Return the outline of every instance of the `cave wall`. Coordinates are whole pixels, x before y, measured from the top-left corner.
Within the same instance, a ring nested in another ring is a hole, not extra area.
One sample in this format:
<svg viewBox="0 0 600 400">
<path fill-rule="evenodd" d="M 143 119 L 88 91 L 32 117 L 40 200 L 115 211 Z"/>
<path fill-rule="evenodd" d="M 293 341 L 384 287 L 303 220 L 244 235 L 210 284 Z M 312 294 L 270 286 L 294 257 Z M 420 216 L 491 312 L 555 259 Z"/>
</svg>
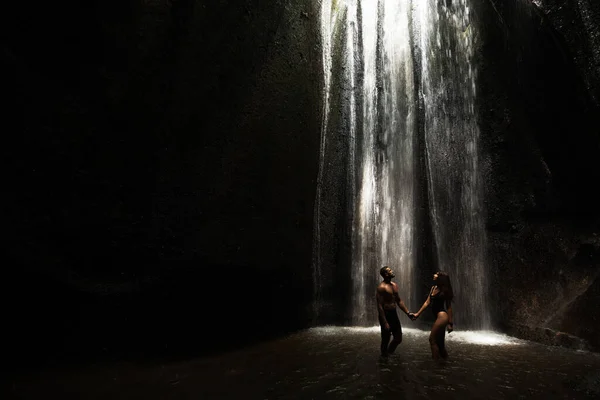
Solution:
<svg viewBox="0 0 600 400">
<path fill-rule="evenodd" d="M 112 1 L 85 3 L 70 1 L 33 7 L 13 1 L 3 14 L 4 40 L 1 57 L 10 72 L 3 75 L 7 171 L 6 260 L 1 299 L 10 306 L 2 321 L 9 329 L 4 362 L 28 364 L 32 359 L 78 357 L 86 360 L 97 355 L 187 355 L 225 348 L 306 326 L 311 318 L 313 206 L 318 168 L 321 113 L 321 51 L 319 44 L 318 3 L 167 0 L 118 2 Z M 600 293 L 598 199 L 595 188 L 600 170 L 594 162 L 598 147 L 598 32 L 598 8 L 590 2 L 571 1 L 561 7 L 558 2 L 517 0 L 503 2 L 488 0 L 477 4 L 479 90 L 490 261 L 496 325 L 508 333 L 549 343 L 599 348 L 600 324 L 592 308 Z M 335 220 L 344 201 L 331 205 L 330 260 L 343 260 L 345 221 Z"/>
<path fill-rule="evenodd" d="M 314 202 L 320 138 L 320 56 L 315 5 L 285 1 L 206 2 L 190 0 L 122 1 L 84 2 L 66 1 L 33 7 L 25 3 L 10 3 L 3 13 L 4 42 L 1 59 L 10 72 L 2 76 L 7 117 L 4 123 L 8 168 L 7 259 L 2 285 L 4 303 L 11 305 L 2 322 L 10 337 L 2 346 L 9 354 L 3 361 L 27 364 L 33 359 L 136 355 L 188 355 L 225 348 L 307 326 L 312 292 L 311 258 Z"/>
<path fill-rule="evenodd" d="M 496 327 L 513 335 L 546 343 L 599 350 L 600 321 L 589 309 L 600 287 L 600 257 L 598 196 L 595 186 L 600 174 L 596 159 L 600 143 L 600 110 L 598 106 L 598 37 L 600 22 L 597 6 L 581 8 L 582 2 L 537 2 L 513 0 L 482 2 L 476 9 L 480 35 L 478 52 L 480 115 L 482 135 L 483 173 L 485 178 L 490 270 Z"/>
</svg>

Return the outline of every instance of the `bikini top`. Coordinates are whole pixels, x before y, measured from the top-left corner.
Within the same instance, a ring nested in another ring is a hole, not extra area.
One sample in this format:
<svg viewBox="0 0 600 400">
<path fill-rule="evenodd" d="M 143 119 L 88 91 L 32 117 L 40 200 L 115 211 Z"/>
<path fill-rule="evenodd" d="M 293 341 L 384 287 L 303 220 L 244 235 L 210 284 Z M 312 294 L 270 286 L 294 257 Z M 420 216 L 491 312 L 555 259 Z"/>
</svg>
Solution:
<svg viewBox="0 0 600 400">
<path fill-rule="evenodd" d="M 436 315 L 441 311 L 446 311 L 445 304 L 445 300 L 443 292 L 439 292 L 434 295 L 432 294 L 433 292 L 437 287 L 438 286 L 434 286 L 431 290 L 430 292 L 430 296 L 432 309 L 434 316 L 438 316 Z"/>
</svg>

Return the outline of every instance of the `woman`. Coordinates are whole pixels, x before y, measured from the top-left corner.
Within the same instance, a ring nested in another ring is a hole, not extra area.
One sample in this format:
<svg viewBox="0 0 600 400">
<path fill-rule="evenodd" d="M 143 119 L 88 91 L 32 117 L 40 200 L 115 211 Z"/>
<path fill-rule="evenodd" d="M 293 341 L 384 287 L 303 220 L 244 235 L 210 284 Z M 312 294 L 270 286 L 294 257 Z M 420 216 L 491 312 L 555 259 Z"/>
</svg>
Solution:
<svg viewBox="0 0 600 400">
<path fill-rule="evenodd" d="M 453 315 L 451 303 L 453 298 L 453 293 L 448 274 L 444 272 L 436 272 L 433 276 L 434 284 L 426 300 L 418 312 L 414 314 L 413 320 L 416 320 L 423 311 L 431 304 L 433 313 L 436 319 L 432 327 L 429 340 L 431 346 L 432 356 L 434 359 L 447 358 L 448 354 L 445 348 L 445 328 L 449 333 L 453 331 Z"/>
</svg>

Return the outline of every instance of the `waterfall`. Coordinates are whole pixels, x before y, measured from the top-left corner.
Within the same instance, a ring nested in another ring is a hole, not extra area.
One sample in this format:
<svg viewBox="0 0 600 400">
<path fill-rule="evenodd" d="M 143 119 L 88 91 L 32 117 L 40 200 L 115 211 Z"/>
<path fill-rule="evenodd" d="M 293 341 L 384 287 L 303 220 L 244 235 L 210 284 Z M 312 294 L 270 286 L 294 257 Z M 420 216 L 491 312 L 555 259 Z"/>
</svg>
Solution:
<svg viewBox="0 0 600 400">
<path fill-rule="evenodd" d="M 415 284 L 415 180 L 416 108 L 412 53 L 409 38 L 410 2 L 387 0 L 378 2 L 362 2 L 363 22 L 363 64 L 364 84 L 362 88 L 363 139 L 359 155 L 361 168 L 358 189 L 358 203 L 356 227 L 357 233 L 354 243 L 352 260 L 354 273 L 355 293 L 359 291 L 367 299 L 354 304 L 353 323 L 364 325 L 376 319 L 375 288 L 380 279 L 378 271 L 384 265 L 388 265 L 394 269 L 401 296 L 407 303 L 414 300 Z"/>
<path fill-rule="evenodd" d="M 489 310 L 487 305 L 486 246 L 486 235 L 484 224 L 482 185 L 479 168 L 479 133 L 476 111 L 476 71 L 473 67 L 473 44 L 474 36 L 468 0 L 456 0 L 449 2 L 429 1 L 415 2 L 420 34 L 419 43 L 421 55 L 420 90 L 423 102 L 429 202 L 429 206 L 433 228 L 438 268 L 449 273 L 455 294 L 457 312 L 455 322 L 459 326 L 474 328 L 489 328 Z"/>
<path fill-rule="evenodd" d="M 483 295 L 485 291 L 485 234 L 482 224 L 481 189 L 478 167 L 478 132 L 475 111 L 475 72 L 471 66 L 473 53 L 468 8 L 463 0 L 446 7 L 446 2 L 397 0 L 323 0 L 321 4 L 321 26 L 323 57 L 323 113 L 321 155 L 315 210 L 315 239 L 314 256 L 315 286 L 315 314 L 321 314 L 334 303 L 336 279 L 344 284 L 346 275 L 340 274 L 340 258 L 322 256 L 322 250 L 336 245 L 349 253 L 347 269 L 349 297 L 346 320 L 354 325 L 368 325 L 376 322 L 375 288 L 380 280 L 379 269 L 386 264 L 394 269 L 401 296 L 413 309 L 424 299 L 417 299 L 417 208 L 419 167 L 418 124 L 420 120 L 426 149 L 429 208 L 435 243 L 430 246 L 442 269 L 450 273 L 458 305 L 457 324 L 464 322 L 483 327 L 487 310 Z M 344 232 L 350 244 L 345 247 L 322 233 L 321 226 L 328 226 L 328 232 Z M 334 220 L 334 212 L 341 213 L 348 226 L 344 231 Z M 336 192 L 331 185 L 335 180 L 343 190 Z M 346 153 L 342 162 L 337 154 L 341 151 Z M 338 202 L 330 199 L 336 195 L 344 198 Z"/>
</svg>

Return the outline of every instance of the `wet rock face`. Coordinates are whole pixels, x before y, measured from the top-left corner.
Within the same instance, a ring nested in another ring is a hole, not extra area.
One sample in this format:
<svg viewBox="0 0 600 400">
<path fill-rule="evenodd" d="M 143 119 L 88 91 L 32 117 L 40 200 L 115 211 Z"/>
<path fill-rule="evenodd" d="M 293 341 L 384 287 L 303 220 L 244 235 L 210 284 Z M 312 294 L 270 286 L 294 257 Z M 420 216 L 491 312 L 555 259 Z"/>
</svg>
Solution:
<svg viewBox="0 0 600 400">
<path fill-rule="evenodd" d="M 305 326 L 311 295 L 312 218 L 319 150 L 320 58 L 316 15 L 308 5 L 286 2 L 162 0 L 136 1 L 72 2 L 36 7 L 12 3 L 3 14 L 3 27 L 12 33 L 0 56 L 12 73 L 3 75 L 7 121 L 13 145 L 7 159 L 11 171 L 9 228 L 15 244 L 8 250 L 11 288 L 4 294 L 22 309 L 14 310 L 15 336 L 41 330 L 45 323 L 58 327 L 55 337 L 41 338 L 35 348 L 64 346 L 99 352 L 116 347 L 124 349 L 146 336 L 148 348 L 167 350 L 174 346 L 210 349 L 232 342 Z M 200 342 L 194 337 L 208 325 L 228 328 L 211 330 L 212 341 Z M 241 336 L 231 325 L 252 326 L 256 329 Z M 224 278 L 233 282 L 221 294 Z M 287 295 L 285 303 L 273 299 Z"/>
<path fill-rule="evenodd" d="M 322 85 L 317 2 L 202 2 L 189 0 L 113 1 L 48 3 L 35 8 L 21 2 L 11 2 L 3 13 L 3 27 L 12 33 L 0 56 L 11 73 L 2 75 L 6 109 L 5 132 L 10 137 L 7 226 L 13 238 L 7 253 L 11 264 L 2 294 L 8 303 L 20 305 L 9 313 L 15 340 L 45 330 L 49 336 L 22 340 L 15 352 L 63 346 L 100 352 L 135 344 L 139 349 L 208 348 L 241 338 L 230 326 L 232 318 L 258 337 L 306 325 L 312 293 L 311 268 L 314 201 L 319 153 Z M 599 32 L 598 2 L 545 0 L 477 1 L 479 32 L 479 94 L 491 267 L 498 326 L 528 332 L 544 329 L 562 333 L 556 343 L 572 343 L 571 334 L 598 348 L 600 324 L 593 309 L 600 290 L 598 275 L 598 166 Z M 340 251 L 347 243 L 344 221 L 336 219 L 330 232 L 332 260 L 345 259 Z M 223 297 L 213 295 L 225 276 L 237 279 Z M 196 340 L 207 324 L 214 328 L 210 342 Z M 341 214 L 337 203 L 331 209 L 333 220 Z M 327 189 L 343 193 L 343 188 L 333 185 Z M 45 327 L 56 327 L 54 337 Z"/>
<path fill-rule="evenodd" d="M 544 222 L 530 223 L 521 231 L 510 236 L 492 235 L 491 250 L 491 257 L 494 261 L 494 279 L 497 290 L 498 318 L 499 326 L 510 334 L 551 344 L 598 350 L 597 332 L 598 328 L 598 320 L 591 307 L 598 292 L 598 278 L 600 270 L 598 259 L 599 242 L 591 235 L 587 235 L 571 227 L 569 221 Z"/>
<path fill-rule="evenodd" d="M 538 9 L 561 37 L 578 67 L 582 78 L 597 104 L 600 99 L 600 28 L 598 24 L 600 17 L 600 3 L 586 0 L 570 0 L 566 1 L 552 0 L 538 0 L 534 1 Z"/>
<path fill-rule="evenodd" d="M 597 256 L 600 246 L 597 238 L 600 233 L 598 198 L 593 182 L 598 182 L 600 171 L 595 160 L 600 143 L 599 124 L 597 57 L 600 22 L 597 5 L 574 1 L 566 2 L 541 1 L 521 1 L 507 2 L 489 1 L 477 8 L 481 31 L 479 68 L 480 74 L 480 120 L 488 218 L 488 234 L 494 303 L 497 307 L 496 321 L 501 328 L 516 335 L 551 344 L 598 349 L 599 322 L 587 308 L 597 290 L 600 267 Z"/>
</svg>

